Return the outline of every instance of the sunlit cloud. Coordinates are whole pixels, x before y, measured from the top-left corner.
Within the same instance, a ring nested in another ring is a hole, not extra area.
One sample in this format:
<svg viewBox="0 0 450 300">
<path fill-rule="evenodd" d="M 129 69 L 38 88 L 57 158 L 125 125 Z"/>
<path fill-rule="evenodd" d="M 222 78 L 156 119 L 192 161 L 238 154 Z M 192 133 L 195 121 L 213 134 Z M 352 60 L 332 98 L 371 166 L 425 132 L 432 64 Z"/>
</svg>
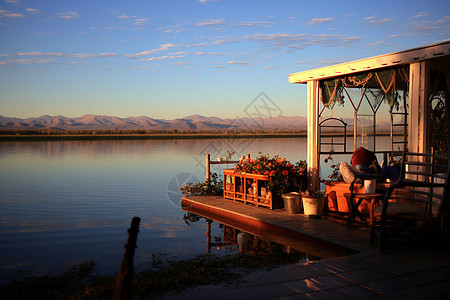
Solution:
<svg viewBox="0 0 450 300">
<path fill-rule="evenodd" d="M 393 35 L 387 36 L 390 38 L 396 38 L 401 37 L 414 36 L 414 34 L 396 34 L 398 35 Z"/>
<path fill-rule="evenodd" d="M 158 48 L 150 50 L 137 53 L 133 54 L 126 54 L 125 56 L 128 58 L 134 58 L 151 55 L 157 52 L 161 51 L 165 51 L 177 46 L 178 45 L 176 45 L 172 43 L 166 43 L 168 44 L 163 44 L 158 47 Z"/>
<path fill-rule="evenodd" d="M 265 66 L 264 68 L 271 70 L 279 68 L 279 66 Z"/>
<path fill-rule="evenodd" d="M 63 53 L 57 52 L 59 53 L 52 53 L 34 52 L 19 52 L 21 53 L 17 53 L 17 55 L 22 56 L 63 56 Z"/>
<path fill-rule="evenodd" d="M 92 58 L 109 57 L 113 57 L 119 55 L 116 53 L 103 53 L 99 54 L 72 54 L 72 56 L 74 56 L 78 58 Z"/>
<path fill-rule="evenodd" d="M 33 13 L 40 13 L 40 10 L 31 8 L 27 8 L 26 11 Z"/>
<path fill-rule="evenodd" d="M 55 13 L 59 16 L 58 17 L 66 20 L 70 20 L 75 19 L 80 17 L 78 12 L 74 12 L 68 11 L 70 12 L 59 13 Z"/>
<path fill-rule="evenodd" d="M 241 21 L 237 23 L 236 26 L 256 27 L 269 27 L 277 23 L 273 22 L 265 21 Z"/>
<path fill-rule="evenodd" d="M 218 25 L 223 25 L 227 24 L 223 21 L 226 19 L 221 18 L 223 19 L 215 19 L 207 20 L 200 22 L 199 22 L 194 25 L 201 26 Z"/>
<path fill-rule="evenodd" d="M 250 66 L 250 63 L 241 61 L 229 61 L 228 64 L 238 65 L 243 66 Z"/>
<path fill-rule="evenodd" d="M 142 59 L 139 61 L 153 61 L 168 60 L 178 58 L 184 57 L 184 55 L 166 55 L 164 56 L 157 57 L 153 57 L 146 59 Z"/>
<path fill-rule="evenodd" d="M 314 18 L 310 20 L 307 24 L 318 24 L 325 23 L 329 22 L 334 21 L 334 18 Z"/>
<path fill-rule="evenodd" d="M 191 45 L 186 45 L 186 47 L 195 47 L 204 46 L 209 44 L 208 42 L 204 42 L 202 43 L 195 44 Z"/>
<path fill-rule="evenodd" d="M 386 23 L 391 21 L 391 19 L 385 18 L 386 19 L 375 20 L 371 20 L 370 23 Z"/>
<path fill-rule="evenodd" d="M 173 64 L 180 66 L 183 66 L 188 65 L 191 63 L 187 62 L 174 62 Z"/>
<path fill-rule="evenodd" d="M 22 53 L 17 53 L 18 56 L 53 56 L 58 57 L 65 56 L 69 57 L 70 56 L 80 58 L 96 58 L 109 57 L 113 57 L 119 55 L 116 53 L 110 53 L 90 54 L 86 53 L 72 54 L 66 54 L 58 52 L 56 53 L 33 52 L 32 52 L 20 52 Z"/>
<path fill-rule="evenodd" d="M 20 1 L 12 0 L 4 0 L 5 3 L 9 3 L 18 5 L 19 7 L 21 5 Z"/>
<path fill-rule="evenodd" d="M 207 55 L 214 56 L 219 56 L 227 54 L 228 53 L 220 52 L 214 52 L 206 53 L 199 51 L 198 51 L 193 54 L 198 55 L 205 55 L 209 56 Z"/>
<path fill-rule="evenodd" d="M 151 19 L 148 18 L 140 18 L 142 19 L 137 19 L 134 24 L 135 25 L 139 26 L 143 26 L 148 25 L 148 21 Z"/>
<path fill-rule="evenodd" d="M 411 18 L 419 18 L 423 17 L 430 16 L 430 13 L 426 11 L 422 11 L 424 12 L 421 12 Z"/>
<path fill-rule="evenodd" d="M 373 46 L 378 45 L 383 43 L 383 41 L 377 41 L 377 42 L 366 44 L 366 46 Z"/>
<path fill-rule="evenodd" d="M 4 61 L 3 60 L 2 65 L 17 64 L 45 64 L 54 62 L 54 59 L 16 59 L 18 60 L 14 60 Z"/>
<path fill-rule="evenodd" d="M 203 4 L 211 3 L 213 2 L 217 2 L 221 0 L 198 0 L 198 3 Z"/>
<path fill-rule="evenodd" d="M 5 10 L 0 10 L 0 17 L 17 18 L 25 18 L 25 15 L 20 13 L 13 13 L 9 11 Z"/>
</svg>

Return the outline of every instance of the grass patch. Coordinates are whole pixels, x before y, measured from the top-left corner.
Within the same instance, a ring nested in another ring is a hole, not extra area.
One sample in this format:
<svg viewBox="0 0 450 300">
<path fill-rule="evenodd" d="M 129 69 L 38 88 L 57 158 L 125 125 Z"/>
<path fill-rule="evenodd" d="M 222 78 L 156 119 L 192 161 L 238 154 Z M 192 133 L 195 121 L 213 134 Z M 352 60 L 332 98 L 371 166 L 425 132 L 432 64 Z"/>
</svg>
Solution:
<svg viewBox="0 0 450 300">
<path fill-rule="evenodd" d="M 133 279 L 132 296 L 137 299 L 146 297 L 155 298 L 163 295 L 169 291 L 179 291 L 200 285 L 224 283 L 230 283 L 253 271 L 260 270 L 267 270 L 277 266 L 296 263 L 305 258 L 305 253 L 278 253 L 244 254 L 229 255 L 223 256 L 201 255 L 194 258 L 169 262 L 165 264 L 157 260 L 146 268 L 136 271 Z M 5 285 L 0 286 L 0 294 L 4 300 L 15 299 L 111 299 L 117 276 L 94 275 L 94 262 L 90 261 L 71 267 L 60 275 L 29 277 L 17 276 L 13 281 Z"/>
</svg>

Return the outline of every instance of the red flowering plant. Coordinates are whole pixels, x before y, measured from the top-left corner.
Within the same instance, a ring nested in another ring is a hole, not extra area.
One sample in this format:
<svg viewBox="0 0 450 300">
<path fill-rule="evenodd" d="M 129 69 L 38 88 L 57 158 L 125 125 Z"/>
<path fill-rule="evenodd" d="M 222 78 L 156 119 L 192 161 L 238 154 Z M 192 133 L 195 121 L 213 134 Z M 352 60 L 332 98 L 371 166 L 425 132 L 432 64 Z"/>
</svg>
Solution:
<svg viewBox="0 0 450 300">
<path fill-rule="evenodd" d="M 278 154 L 272 158 L 269 158 L 269 155 L 260 155 L 260 157 L 256 159 L 248 158 L 250 159 L 241 159 L 235 167 L 235 173 L 247 173 L 265 175 L 271 176 L 268 182 L 267 187 L 269 191 L 280 196 L 284 193 L 293 192 L 301 192 L 305 191 L 307 187 L 306 166 L 306 161 L 300 161 L 295 164 L 292 164 L 284 158 L 280 158 Z"/>
</svg>

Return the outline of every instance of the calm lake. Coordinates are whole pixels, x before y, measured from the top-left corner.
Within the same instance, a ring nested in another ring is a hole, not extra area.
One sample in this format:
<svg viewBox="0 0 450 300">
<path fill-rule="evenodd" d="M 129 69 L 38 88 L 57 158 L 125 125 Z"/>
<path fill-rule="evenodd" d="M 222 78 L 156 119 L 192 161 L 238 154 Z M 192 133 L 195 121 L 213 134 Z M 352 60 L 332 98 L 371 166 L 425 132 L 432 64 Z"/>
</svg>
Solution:
<svg viewBox="0 0 450 300">
<path fill-rule="evenodd" d="M 248 153 L 256 157 L 260 151 L 271 156 L 278 154 L 293 162 L 306 158 L 306 140 L 302 138 L 233 139 L 149 140 L 7 142 L 0 143 L 0 271 L 2 281 L 20 270 L 30 270 L 33 274 L 52 273 L 66 270 L 68 265 L 80 263 L 90 259 L 97 263 L 96 270 L 102 273 L 113 273 L 118 271 L 123 255 L 130 221 L 135 215 L 141 218 L 140 230 L 135 258 L 136 267 L 152 260 L 152 254 L 171 259 L 184 258 L 206 252 L 205 222 L 186 223 L 183 219 L 185 212 L 180 209 L 181 195 L 178 190 L 178 185 L 183 187 L 187 180 L 191 182 L 205 180 L 205 153 L 211 153 L 211 159 L 226 155 L 227 150 L 234 151 L 240 155 Z M 233 248 L 225 247 L 218 251 L 237 251 Z M 213 165 L 212 172 L 222 173 L 220 169 Z M 213 234 L 220 228 L 212 226 Z"/>
<path fill-rule="evenodd" d="M 211 159 L 226 155 L 227 150 L 236 151 L 235 160 L 249 152 L 255 158 L 259 152 L 273 156 L 278 154 L 293 163 L 306 159 L 306 138 L 260 138 L 256 139 L 205 139 L 78 141 L 0 142 L 0 280 L 5 281 L 18 271 L 29 271 L 33 274 L 43 274 L 61 272 L 70 265 L 92 260 L 97 263 L 96 270 L 100 273 L 111 274 L 118 271 L 123 254 L 131 219 L 135 216 L 141 217 L 140 231 L 135 256 L 135 266 L 139 267 L 151 262 L 154 255 L 162 259 L 177 259 L 195 256 L 206 252 L 205 221 L 201 221 L 187 224 L 183 218 L 186 213 L 180 207 L 181 196 L 177 186 L 184 186 L 186 182 L 205 181 L 205 153 L 211 153 Z M 237 251 L 236 247 L 212 248 L 213 253 L 221 254 Z M 219 225 L 212 227 L 212 236 L 221 236 Z M 222 173 L 220 168 L 213 165 L 212 172 Z M 325 175 L 331 173 L 331 169 L 326 165 Z"/>
</svg>

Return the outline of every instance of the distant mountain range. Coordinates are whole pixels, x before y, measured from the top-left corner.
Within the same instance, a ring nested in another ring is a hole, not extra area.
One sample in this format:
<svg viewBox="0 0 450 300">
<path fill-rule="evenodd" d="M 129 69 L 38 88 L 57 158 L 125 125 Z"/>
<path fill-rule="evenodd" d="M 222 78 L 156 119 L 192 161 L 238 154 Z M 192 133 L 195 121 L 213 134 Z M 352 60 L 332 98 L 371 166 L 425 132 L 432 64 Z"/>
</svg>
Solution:
<svg viewBox="0 0 450 300">
<path fill-rule="evenodd" d="M 298 116 L 288 117 L 282 116 L 270 118 L 253 118 L 223 119 L 216 117 L 207 117 L 199 115 L 192 115 L 182 118 L 172 120 L 158 119 L 154 119 L 146 116 L 122 118 L 118 117 L 101 115 L 86 115 L 79 117 L 72 118 L 61 116 L 54 116 L 44 115 L 39 117 L 26 119 L 6 117 L 0 115 L 0 130 L 7 130 L 11 129 L 22 130 L 42 130 L 46 129 L 61 130 L 108 130 L 112 129 L 125 130 L 151 129 L 156 130 L 201 130 L 205 131 L 214 130 L 222 130 L 226 129 L 233 130 L 306 130 L 307 127 L 306 118 Z"/>
</svg>

